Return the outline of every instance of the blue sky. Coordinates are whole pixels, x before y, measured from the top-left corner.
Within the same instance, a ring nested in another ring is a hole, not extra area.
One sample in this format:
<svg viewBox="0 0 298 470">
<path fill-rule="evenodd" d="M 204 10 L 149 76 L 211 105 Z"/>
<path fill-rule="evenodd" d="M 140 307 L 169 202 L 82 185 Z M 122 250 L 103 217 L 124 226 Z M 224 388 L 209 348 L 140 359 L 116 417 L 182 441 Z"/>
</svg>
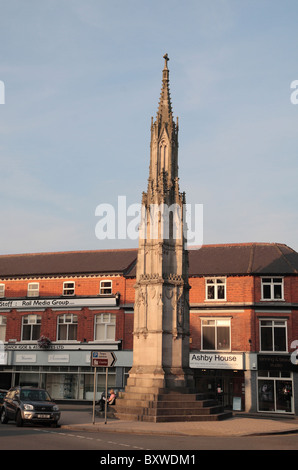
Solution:
<svg viewBox="0 0 298 470">
<path fill-rule="evenodd" d="M 189 204 L 204 204 L 204 243 L 283 242 L 298 250 L 298 198 L 297 169 L 298 106 L 291 103 L 291 82 L 298 79 L 298 63 L 297 0 L 157 0 L 0 0 L 0 79 L 5 85 L 5 104 L 0 105 L 1 224 L 0 235 L 0 254 L 116 248 L 138 246 L 134 240 L 98 240 L 95 235 L 96 222 L 95 209 L 101 203 L 117 204 L 118 195 L 126 195 L 128 204 L 141 203 L 141 193 L 147 189 L 151 117 L 156 115 L 160 93 L 164 53 L 169 53 L 170 85 L 174 115 L 179 117 L 179 157 L 180 189 L 185 192 Z"/>
</svg>

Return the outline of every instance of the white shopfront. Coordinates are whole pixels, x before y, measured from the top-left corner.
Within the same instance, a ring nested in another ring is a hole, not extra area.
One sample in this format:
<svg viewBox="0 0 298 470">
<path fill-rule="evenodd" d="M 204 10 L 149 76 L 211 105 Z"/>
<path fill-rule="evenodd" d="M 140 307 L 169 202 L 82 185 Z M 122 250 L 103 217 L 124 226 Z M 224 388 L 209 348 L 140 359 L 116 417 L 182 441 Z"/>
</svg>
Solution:
<svg viewBox="0 0 298 470">
<path fill-rule="evenodd" d="M 190 352 L 189 361 L 189 365 L 194 371 L 194 375 L 197 391 L 211 397 L 218 399 L 221 404 L 227 408 L 234 409 L 243 410 L 245 406 L 244 399 L 245 395 L 244 366 L 244 354 L 229 352 L 225 353 L 221 352 L 210 352 Z"/>
<path fill-rule="evenodd" d="M 7 354 L 7 363 L 2 373 L 11 373 L 11 381 L 10 386 L 19 385 L 25 385 L 40 386 L 46 388 L 54 400 L 82 400 L 93 401 L 94 373 L 94 368 L 91 367 L 91 352 L 97 348 L 88 345 L 88 349 L 81 345 L 80 350 L 76 349 L 67 349 L 55 351 L 51 350 L 45 351 L 24 349 L 26 345 L 10 345 Z M 120 389 L 124 388 L 128 371 L 132 364 L 132 351 L 114 351 L 117 360 L 114 367 L 109 368 L 108 373 L 108 388 Z M 106 368 L 97 367 L 97 388 L 96 393 L 98 399 L 105 388 L 105 380 Z M 33 346 L 28 344 L 28 348 Z"/>
</svg>

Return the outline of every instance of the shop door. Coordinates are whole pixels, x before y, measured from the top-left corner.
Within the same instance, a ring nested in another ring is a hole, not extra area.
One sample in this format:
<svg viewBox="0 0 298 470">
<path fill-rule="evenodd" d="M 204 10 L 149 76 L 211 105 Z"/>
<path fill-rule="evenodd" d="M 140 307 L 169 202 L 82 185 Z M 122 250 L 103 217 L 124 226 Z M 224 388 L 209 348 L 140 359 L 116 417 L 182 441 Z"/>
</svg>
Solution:
<svg viewBox="0 0 298 470">
<path fill-rule="evenodd" d="M 241 410 L 244 410 L 245 408 L 245 391 L 244 378 L 242 377 L 235 377 L 233 380 L 233 399 L 236 398 L 241 398 Z"/>
<path fill-rule="evenodd" d="M 12 373 L 7 373 L 3 372 L 5 373 L 0 373 L 0 388 L 3 389 L 8 390 L 11 388 L 12 384 Z"/>
<path fill-rule="evenodd" d="M 290 381 L 283 381 L 279 380 L 281 381 L 276 381 L 276 411 L 279 412 L 292 412 L 292 382 Z"/>
<path fill-rule="evenodd" d="M 233 382 L 231 378 L 232 377 L 220 377 L 222 378 L 217 378 L 216 395 L 216 397 L 220 404 L 226 408 L 232 408 L 233 394 Z"/>
<path fill-rule="evenodd" d="M 292 381 L 286 380 L 259 380 L 259 411 L 282 413 L 293 413 Z"/>
</svg>

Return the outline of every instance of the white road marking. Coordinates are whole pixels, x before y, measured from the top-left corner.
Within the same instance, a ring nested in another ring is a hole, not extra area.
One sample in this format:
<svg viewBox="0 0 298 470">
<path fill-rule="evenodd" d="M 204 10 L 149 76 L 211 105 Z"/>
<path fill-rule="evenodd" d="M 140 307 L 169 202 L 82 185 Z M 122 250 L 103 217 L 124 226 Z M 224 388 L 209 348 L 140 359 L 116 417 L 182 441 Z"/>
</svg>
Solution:
<svg viewBox="0 0 298 470">
<path fill-rule="evenodd" d="M 57 431 L 52 431 L 44 429 L 35 429 L 35 431 L 52 434 L 60 434 L 58 435 L 69 437 L 82 439 L 89 440 L 95 440 L 99 442 L 104 442 L 102 439 L 98 438 L 96 439 L 92 437 L 79 435 L 74 435 L 74 434 Z M 107 444 L 117 445 L 125 447 L 132 447 L 133 449 L 144 450 L 144 449 L 145 448 L 136 446 L 129 444 L 119 443 L 112 441 L 107 441 Z"/>
</svg>

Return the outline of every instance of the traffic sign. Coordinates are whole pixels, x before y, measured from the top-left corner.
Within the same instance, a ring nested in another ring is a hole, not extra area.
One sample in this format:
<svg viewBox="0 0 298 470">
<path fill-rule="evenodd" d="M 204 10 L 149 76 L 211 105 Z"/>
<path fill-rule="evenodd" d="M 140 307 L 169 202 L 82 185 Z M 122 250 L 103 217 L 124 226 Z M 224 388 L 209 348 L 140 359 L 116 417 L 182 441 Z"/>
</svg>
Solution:
<svg viewBox="0 0 298 470">
<path fill-rule="evenodd" d="M 117 360 L 116 356 L 113 352 L 105 351 L 92 351 L 91 354 L 91 366 L 94 367 L 113 367 L 115 364 Z"/>
</svg>

